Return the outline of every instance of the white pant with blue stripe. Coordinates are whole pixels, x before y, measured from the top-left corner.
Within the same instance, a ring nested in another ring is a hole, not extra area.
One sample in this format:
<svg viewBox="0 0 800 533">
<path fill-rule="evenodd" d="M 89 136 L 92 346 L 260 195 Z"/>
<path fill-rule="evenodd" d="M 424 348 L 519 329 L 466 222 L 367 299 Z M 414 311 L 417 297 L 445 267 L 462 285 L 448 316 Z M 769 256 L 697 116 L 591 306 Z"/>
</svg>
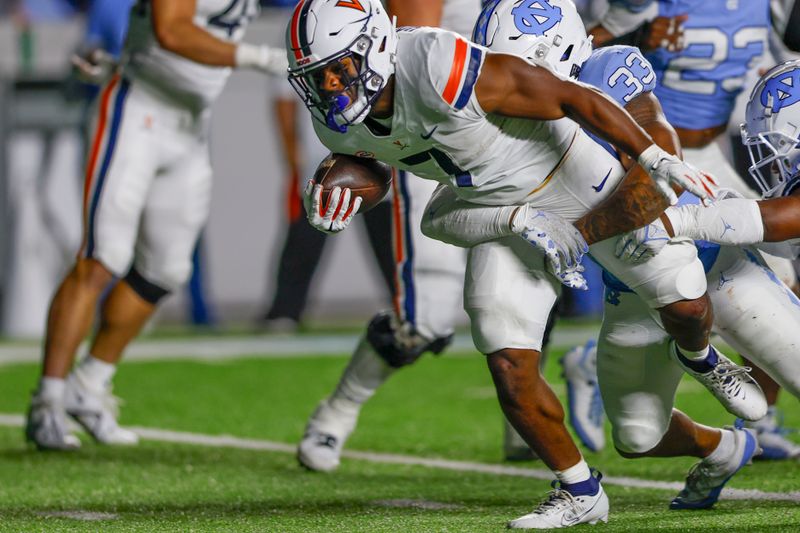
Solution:
<svg viewBox="0 0 800 533">
<path fill-rule="evenodd" d="M 117 276 L 124 276 L 133 264 L 145 279 L 166 289 L 176 289 L 190 276 L 192 252 L 199 234 L 208 217 L 212 177 L 207 139 L 208 112 L 195 112 L 176 105 L 142 82 L 125 80 L 117 76 L 110 81 L 99 97 L 94 117 L 94 131 L 90 144 L 84 193 L 84 241 L 80 255 L 96 259 Z"/>
</svg>

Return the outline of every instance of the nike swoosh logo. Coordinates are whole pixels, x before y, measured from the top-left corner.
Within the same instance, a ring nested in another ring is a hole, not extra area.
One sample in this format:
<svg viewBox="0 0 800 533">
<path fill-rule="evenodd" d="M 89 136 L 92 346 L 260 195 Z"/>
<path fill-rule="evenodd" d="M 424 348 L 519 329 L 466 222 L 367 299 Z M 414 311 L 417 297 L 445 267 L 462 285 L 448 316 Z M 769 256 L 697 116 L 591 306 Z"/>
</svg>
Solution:
<svg viewBox="0 0 800 533">
<path fill-rule="evenodd" d="M 597 193 L 601 192 L 605 185 L 609 177 L 612 170 L 611 168 L 601 182 L 597 186 L 593 185 L 591 186 Z"/>
<path fill-rule="evenodd" d="M 428 140 L 431 137 L 438 127 L 438 126 L 439 125 L 435 126 L 426 134 L 420 134 L 422 139 L 424 140 Z"/>
</svg>

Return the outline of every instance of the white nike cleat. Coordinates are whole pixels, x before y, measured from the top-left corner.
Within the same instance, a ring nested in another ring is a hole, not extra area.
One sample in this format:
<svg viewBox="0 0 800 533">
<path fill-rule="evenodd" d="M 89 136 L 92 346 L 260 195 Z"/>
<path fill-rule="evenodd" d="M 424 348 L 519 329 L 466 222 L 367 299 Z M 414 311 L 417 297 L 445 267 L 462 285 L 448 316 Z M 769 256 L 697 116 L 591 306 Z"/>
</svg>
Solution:
<svg viewBox="0 0 800 533">
<path fill-rule="evenodd" d="M 593 524 L 608 521 L 609 507 L 608 499 L 601 485 L 596 495 L 589 496 L 585 495 L 575 496 L 568 492 L 557 488 L 550 492 L 547 499 L 532 512 L 508 523 L 508 528 L 515 529 L 540 529 L 563 528 L 569 527 L 584 523 Z"/>
<path fill-rule="evenodd" d="M 297 457 L 301 465 L 313 471 L 330 472 L 339 467 L 343 445 L 355 427 L 357 419 L 357 414 L 347 414 L 330 406 L 327 400 L 323 400 L 312 415 L 308 422 L 302 439 L 298 446 Z"/>
<path fill-rule="evenodd" d="M 749 374 L 750 368 L 737 365 L 717 350 L 718 363 L 708 372 L 698 372 L 686 366 L 676 352 L 677 348 L 674 339 L 670 344 L 670 353 L 673 358 L 682 368 L 710 391 L 729 413 L 745 420 L 757 420 L 762 418 L 766 415 L 768 406 L 763 392 L 758 384 Z"/>
<path fill-rule="evenodd" d="M 65 391 L 65 410 L 76 421 L 99 443 L 111 445 L 133 445 L 138 444 L 139 438 L 134 432 L 119 426 L 117 422 L 119 399 L 112 395 L 110 386 L 96 390 L 89 387 L 78 375 L 73 372 L 67 377 Z"/>
<path fill-rule="evenodd" d="M 54 450 L 66 451 L 79 449 L 81 444 L 79 439 L 69 431 L 63 401 L 47 398 L 38 393 L 32 397 L 30 408 L 27 415 L 25 432 L 26 440 L 35 444 L 39 450 Z"/>
<path fill-rule="evenodd" d="M 712 465 L 704 459 L 692 466 L 687 476 L 684 488 L 670 503 L 670 509 L 676 510 L 689 509 L 706 509 L 712 507 L 717 501 L 724 486 L 742 467 L 751 462 L 752 458 L 760 452 L 759 446 L 755 437 L 751 431 L 726 427 L 723 431 L 734 431 L 735 449 L 729 460 L 722 465 Z"/>
<path fill-rule="evenodd" d="M 590 450 L 596 452 L 602 450 L 605 446 L 605 416 L 597 378 L 597 349 L 595 340 L 590 340 L 585 345 L 576 347 L 566 353 L 560 361 L 568 392 L 569 421 L 582 443 Z"/>
<path fill-rule="evenodd" d="M 745 422 L 744 427 L 751 429 L 755 431 L 758 442 L 763 451 L 756 459 L 763 460 L 784 460 L 800 458 L 800 445 L 787 439 L 785 435 L 791 431 L 784 428 L 782 424 L 782 420 L 774 406 L 770 406 L 767 415 L 762 419 L 752 422 Z"/>
</svg>

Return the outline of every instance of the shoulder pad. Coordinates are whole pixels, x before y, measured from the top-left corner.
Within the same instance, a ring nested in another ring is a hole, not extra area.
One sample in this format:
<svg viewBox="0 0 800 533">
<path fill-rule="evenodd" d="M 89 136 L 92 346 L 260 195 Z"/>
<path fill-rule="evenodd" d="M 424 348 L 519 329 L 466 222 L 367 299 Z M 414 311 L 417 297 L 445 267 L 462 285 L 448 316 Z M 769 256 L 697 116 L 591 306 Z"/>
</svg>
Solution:
<svg viewBox="0 0 800 533">
<path fill-rule="evenodd" d="M 584 64 L 579 75 L 579 81 L 595 86 L 623 106 L 642 93 L 654 90 L 656 83 L 656 76 L 651 65 L 643 56 L 638 48 L 620 45 L 596 49 Z"/>
</svg>

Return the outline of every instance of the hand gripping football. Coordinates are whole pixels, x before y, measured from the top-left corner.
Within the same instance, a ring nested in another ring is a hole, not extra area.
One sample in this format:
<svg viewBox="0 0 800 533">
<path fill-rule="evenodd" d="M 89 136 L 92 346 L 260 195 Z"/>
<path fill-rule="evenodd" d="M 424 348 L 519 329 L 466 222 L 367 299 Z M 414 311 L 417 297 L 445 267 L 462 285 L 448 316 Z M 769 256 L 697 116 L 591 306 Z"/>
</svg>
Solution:
<svg viewBox="0 0 800 533">
<path fill-rule="evenodd" d="M 391 185 L 392 175 L 391 167 L 373 159 L 365 158 L 342 154 L 331 154 L 322 161 L 315 172 L 313 178 L 314 182 L 323 185 L 322 205 L 327 205 L 328 197 L 331 190 L 336 187 L 351 189 L 353 199 L 359 195 L 362 199 L 362 204 L 358 212 L 364 212 L 374 207 L 385 197 Z"/>
</svg>

